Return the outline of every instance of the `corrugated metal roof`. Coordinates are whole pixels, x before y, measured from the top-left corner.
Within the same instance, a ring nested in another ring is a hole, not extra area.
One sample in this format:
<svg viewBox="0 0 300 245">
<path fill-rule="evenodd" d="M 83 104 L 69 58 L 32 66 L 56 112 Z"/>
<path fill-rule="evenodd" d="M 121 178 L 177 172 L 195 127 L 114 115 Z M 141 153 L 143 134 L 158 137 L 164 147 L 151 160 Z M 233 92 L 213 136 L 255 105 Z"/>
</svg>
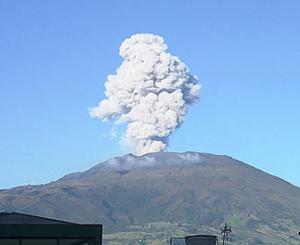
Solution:
<svg viewBox="0 0 300 245">
<path fill-rule="evenodd" d="M 72 223 L 64 221 L 48 218 L 42 217 L 26 214 L 14 212 L 10 213 L 2 212 L 4 213 L 0 213 L 0 224 L 62 224 L 69 225 L 73 224 L 74 226 L 74 223 Z"/>
</svg>

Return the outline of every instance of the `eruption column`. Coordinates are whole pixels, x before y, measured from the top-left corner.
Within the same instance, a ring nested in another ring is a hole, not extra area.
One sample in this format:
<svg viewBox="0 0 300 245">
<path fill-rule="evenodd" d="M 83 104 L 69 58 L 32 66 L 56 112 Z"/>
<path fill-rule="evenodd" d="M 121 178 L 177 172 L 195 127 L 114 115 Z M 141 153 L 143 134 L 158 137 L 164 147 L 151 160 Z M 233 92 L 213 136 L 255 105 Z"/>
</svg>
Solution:
<svg viewBox="0 0 300 245">
<path fill-rule="evenodd" d="M 98 106 L 90 109 L 90 116 L 94 118 L 99 118 L 103 120 L 115 120 L 116 123 L 127 123 L 127 130 L 123 137 L 122 142 L 129 146 L 133 147 L 136 154 L 140 155 L 151 152 L 155 152 L 164 150 L 168 144 L 168 138 L 182 123 L 187 112 L 188 106 L 196 102 L 201 88 L 197 78 L 189 73 L 187 66 L 176 57 L 167 52 L 167 46 L 164 42 L 163 38 L 157 35 L 149 34 L 135 34 L 124 41 L 121 45 L 119 54 L 124 60 L 114 75 L 108 75 L 105 85 L 105 94 L 107 98 L 99 102 Z"/>
</svg>

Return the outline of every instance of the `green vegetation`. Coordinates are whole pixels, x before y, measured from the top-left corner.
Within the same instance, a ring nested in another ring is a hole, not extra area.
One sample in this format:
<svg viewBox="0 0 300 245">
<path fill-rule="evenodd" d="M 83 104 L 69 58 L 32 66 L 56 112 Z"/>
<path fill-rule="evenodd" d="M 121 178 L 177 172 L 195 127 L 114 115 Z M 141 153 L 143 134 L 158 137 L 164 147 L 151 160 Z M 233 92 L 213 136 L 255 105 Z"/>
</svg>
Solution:
<svg viewBox="0 0 300 245">
<path fill-rule="evenodd" d="M 131 227 L 131 231 L 111 233 L 104 235 L 104 244 L 109 245 L 123 245 L 127 244 L 136 245 L 144 244 L 151 245 L 168 245 L 171 237 L 182 237 L 193 234 L 210 234 L 217 235 L 220 241 L 221 239 L 220 229 L 213 227 L 202 227 L 197 229 L 194 224 L 181 224 L 161 221 L 163 222 L 148 223 L 144 225 Z M 275 225 L 286 231 L 284 232 L 274 232 L 274 227 L 272 228 L 267 225 L 261 225 L 249 230 L 247 223 L 251 218 L 240 217 L 237 215 L 233 215 L 230 219 L 233 231 L 230 235 L 230 240 L 226 243 L 229 245 L 257 245 L 261 244 L 276 245 L 282 244 L 299 245 L 299 239 L 297 234 L 299 227 L 295 226 L 290 220 L 279 220 L 280 225 Z M 290 229 L 287 234 L 286 229 Z"/>
</svg>

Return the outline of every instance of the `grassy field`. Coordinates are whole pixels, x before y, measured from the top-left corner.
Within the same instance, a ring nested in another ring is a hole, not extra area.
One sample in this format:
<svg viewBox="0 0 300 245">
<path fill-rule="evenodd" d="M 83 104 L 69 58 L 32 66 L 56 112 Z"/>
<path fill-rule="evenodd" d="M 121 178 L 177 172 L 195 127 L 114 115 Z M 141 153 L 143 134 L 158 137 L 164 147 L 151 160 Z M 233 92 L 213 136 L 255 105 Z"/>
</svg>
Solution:
<svg viewBox="0 0 300 245">
<path fill-rule="evenodd" d="M 170 238 L 181 237 L 193 234 L 209 234 L 218 236 L 219 242 L 221 238 L 220 228 L 210 227 L 203 227 L 199 228 L 194 225 L 186 223 L 178 224 L 180 223 L 164 222 L 164 221 L 128 227 L 128 231 L 108 234 L 104 234 L 104 244 L 109 245 L 140 245 L 144 244 L 151 245 L 165 245 L 170 243 Z M 295 245 L 299 245 L 300 241 L 298 235 L 299 227 L 295 226 L 290 220 L 279 220 L 273 228 L 266 224 L 252 224 L 253 228 L 249 230 L 249 220 L 253 220 L 253 217 L 241 217 L 234 215 L 229 220 L 232 227 L 232 232 L 229 237 L 231 239 L 226 243 L 229 245 L 257 245 L 261 244 L 276 245 L 284 245 L 288 244 Z"/>
</svg>

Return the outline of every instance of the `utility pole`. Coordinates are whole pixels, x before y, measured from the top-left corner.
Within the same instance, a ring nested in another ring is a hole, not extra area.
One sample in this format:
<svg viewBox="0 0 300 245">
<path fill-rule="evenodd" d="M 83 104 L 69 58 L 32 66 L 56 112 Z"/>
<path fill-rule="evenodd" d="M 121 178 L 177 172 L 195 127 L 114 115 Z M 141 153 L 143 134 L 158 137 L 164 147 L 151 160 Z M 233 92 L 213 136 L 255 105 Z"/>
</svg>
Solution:
<svg viewBox="0 0 300 245">
<path fill-rule="evenodd" d="M 233 232 L 232 231 L 231 226 L 229 226 L 226 222 L 223 228 L 221 228 L 222 240 L 222 245 L 225 245 L 225 240 L 228 241 L 228 237 L 229 233 Z"/>
</svg>

